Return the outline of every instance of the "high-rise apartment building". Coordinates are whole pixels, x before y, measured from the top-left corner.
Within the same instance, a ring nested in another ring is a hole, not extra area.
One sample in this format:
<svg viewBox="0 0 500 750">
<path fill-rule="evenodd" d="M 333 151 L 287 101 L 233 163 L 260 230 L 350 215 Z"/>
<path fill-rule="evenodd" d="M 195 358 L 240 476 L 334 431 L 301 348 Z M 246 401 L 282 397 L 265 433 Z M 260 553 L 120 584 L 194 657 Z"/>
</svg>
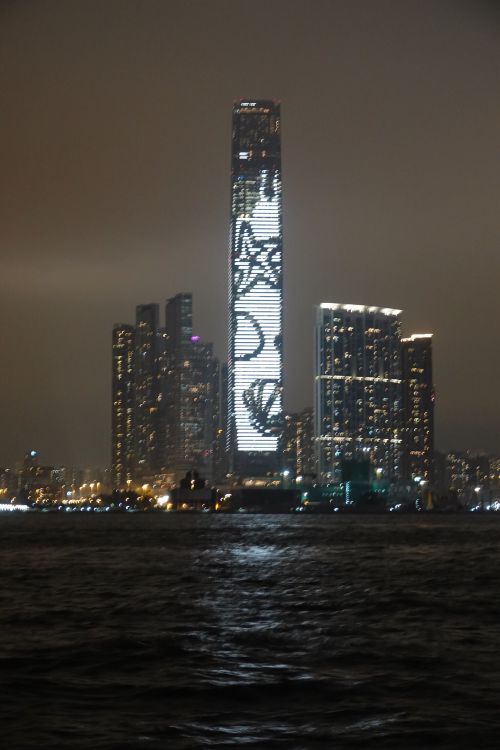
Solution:
<svg viewBox="0 0 500 750">
<path fill-rule="evenodd" d="M 135 347 L 135 327 L 125 324 L 118 324 L 113 327 L 112 350 L 112 483 L 115 488 L 126 488 L 127 482 L 132 480 L 134 474 L 135 422 L 135 373 L 134 369 Z"/>
<path fill-rule="evenodd" d="M 187 471 L 196 471 L 210 482 L 217 475 L 225 478 L 226 463 L 216 445 L 225 431 L 225 409 L 220 406 L 221 392 L 227 393 L 227 369 L 221 372 L 211 344 L 201 342 L 199 336 L 193 335 L 192 320 L 192 294 L 182 293 L 167 301 L 165 327 L 159 327 L 159 306 L 155 304 L 139 305 L 136 310 L 136 325 L 116 325 L 113 331 L 112 483 L 114 488 L 126 488 L 130 483 L 179 481 Z"/>
<path fill-rule="evenodd" d="M 296 471 L 297 476 L 306 476 L 313 477 L 316 473 L 316 468 L 315 453 L 313 408 L 307 408 L 298 414 L 297 426 Z"/>
<path fill-rule="evenodd" d="M 229 287 L 228 444 L 234 473 L 260 474 L 279 468 L 279 454 L 282 423 L 283 357 L 283 265 L 281 168 L 280 108 L 275 101 L 242 100 L 233 107 Z"/>
<path fill-rule="evenodd" d="M 310 479 L 315 476 L 316 472 L 314 430 L 313 411 L 310 407 L 298 413 L 286 414 L 284 418 L 284 424 L 282 446 L 282 468 L 291 472 L 294 477 L 306 477 Z"/>
<path fill-rule="evenodd" d="M 434 391 L 432 371 L 432 334 L 414 334 L 402 340 L 403 415 L 404 428 L 403 433 L 403 478 L 408 484 L 413 482 L 418 478 L 432 484 L 434 477 Z"/>
<path fill-rule="evenodd" d="M 167 358 L 171 361 L 181 358 L 186 348 L 190 345 L 193 335 L 193 316 L 192 312 L 193 306 L 192 294 L 187 292 L 178 294 L 167 300 L 165 310 L 165 326 Z"/>
<path fill-rule="evenodd" d="M 161 426 L 159 360 L 160 335 L 159 330 L 159 304 L 152 303 L 136 306 L 135 350 L 135 449 L 137 478 L 148 478 L 161 468 L 162 459 L 159 449 L 159 433 Z"/>
<path fill-rule="evenodd" d="M 282 443 L 281 448 L 281 469 L 290 472 L 292 476 L 296 476 L 297 452 L 297 431 L 299 415 L 295 413 L 284 414 L 283 423 Z"/>
<path fill-rule="evenodd" d="M 218 361 L 214 355 L 212 344 L 201 342 L 199 336 L 193 335 L 192 320 L 192 294 L 180 293 L 167 301 L 165 334 L 166 348 L 167 375 L 164 385 L 166 412 L 166 468 L 179 481 L 188 471 L 195 470 L 205 479 L 212 480 L 214 471 L 214 456 L 217 425 L 219 376 Z"/>
<path fill-rule="evenodd" d="M 323 303 L 317 309 L 316 338 L 315 409 L 315 436 L 319 479 L 325 482 L 338 482 L 342 480 L 342 461 L 370 461 L 376 476 L 393 482 L 401 479 L 402 378 L 401 369 L 400 310 L 385 308 Z"/>
<path fill-rule="evenodd" d="M 216 427 L 214 453 L 214 478 L 216 482 L 225 483 L 229 468 L 227 448 L 227 420 L 228 398 L 228 370 L 227 363 L 220 363 L 218 370 L 217 393 L 217 412 L 216 419 L 217 423 Z"/>
</svg>

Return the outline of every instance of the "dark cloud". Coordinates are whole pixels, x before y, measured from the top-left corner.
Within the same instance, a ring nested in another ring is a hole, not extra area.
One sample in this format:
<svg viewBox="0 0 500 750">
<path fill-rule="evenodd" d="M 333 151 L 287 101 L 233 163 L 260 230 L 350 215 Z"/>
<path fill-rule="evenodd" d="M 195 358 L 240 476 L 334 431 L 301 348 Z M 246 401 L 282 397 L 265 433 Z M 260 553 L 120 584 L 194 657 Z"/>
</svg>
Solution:
<svg viewBox="0 0 500 750">
<path fill-rule="evenodd" d="M 50 462 L 104 465 L 109 459 L 111 326 L 116 321 L 133 321 L 135 304 L 164 299 L 181 290 L 193 290 L 197 331 L 225 355 L 230 131 L 231 105 L 240 96 L 279 98 L 282 102 L 285 224 L 286 402 L 294 410 L 312 402 L 313 305 L 322 300 L 377 304 L 404 308 L 404 332 L 435 331 L 435 377 L 437 388 L 437 443 L 443 447 L 475 447 L 500 452 L 497 382 L 500 360 L 498 340 L 500 257 L 498 251 L 500 64 L 498 15 L 488 3 L 278 1 L 234 2 L 135 1 L 6 3 L 0 8 L 0 89 L 3 93 L 0 126 L 0 220 L 2 336 L 0 465 L 14 462 L 28 445 L 36 445 Z"/>
</svg>

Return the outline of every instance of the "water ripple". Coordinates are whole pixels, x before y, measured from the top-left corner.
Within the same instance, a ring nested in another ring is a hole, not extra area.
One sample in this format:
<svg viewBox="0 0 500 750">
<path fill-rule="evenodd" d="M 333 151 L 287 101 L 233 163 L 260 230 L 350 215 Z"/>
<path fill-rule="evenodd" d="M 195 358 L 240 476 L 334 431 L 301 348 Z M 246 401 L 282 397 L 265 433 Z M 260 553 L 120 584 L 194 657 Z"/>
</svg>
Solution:
<svg viewBox="0 0 500 750">
<path fill-rule="evenodd" d="M 500 670 L 500 602 L 497 573 L 500 562 L 500 520 L 493 517 L 332 517 L 181 515 L 142 515 L 102 517 L 43 515 L 0 517 L 0 633 L 0 668 L 2 737 L 5 747 L 93 749 L 160 748 L 179 750 L 198 748 L 420 748 L 492 748 L 498 746 Z"/>
</svg>

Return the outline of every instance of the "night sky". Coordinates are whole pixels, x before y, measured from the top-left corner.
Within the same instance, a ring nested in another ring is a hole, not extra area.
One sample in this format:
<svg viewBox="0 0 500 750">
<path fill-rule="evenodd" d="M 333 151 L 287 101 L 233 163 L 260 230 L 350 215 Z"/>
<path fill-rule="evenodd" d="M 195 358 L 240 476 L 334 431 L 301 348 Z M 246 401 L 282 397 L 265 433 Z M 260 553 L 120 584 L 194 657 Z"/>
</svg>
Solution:
<svg viewBox="0 0 500 750">
<path fill-rule="evenodd" d="M 214 342 L 219 356 L 226 357 L 227 271 L 231 113 L 233 101 L 241 97 L 278 99 L 282 103 L 285 264 L 285 404 L 292 411 L 312 404 L 314 304 L 325 301 L 402 307 L 404 333 L 434 331 L 437 448 L 482 449 L 500 453 L 500 257 L 499 248 L 500 148 L 500 15 L 493 2 L 258 0 L 70 2 L 3 1 L 0 7 L 0 225 L 2 333 L 0 465 L 12 465 L 30 447 L 38 448 L 45 463 L 106 466 L 110 460 L 111 333 L 114 322 L 133 322 L 136 304 L 163 300 L 179 291 L 193 291 L 196 334 Z"/>
</svg>

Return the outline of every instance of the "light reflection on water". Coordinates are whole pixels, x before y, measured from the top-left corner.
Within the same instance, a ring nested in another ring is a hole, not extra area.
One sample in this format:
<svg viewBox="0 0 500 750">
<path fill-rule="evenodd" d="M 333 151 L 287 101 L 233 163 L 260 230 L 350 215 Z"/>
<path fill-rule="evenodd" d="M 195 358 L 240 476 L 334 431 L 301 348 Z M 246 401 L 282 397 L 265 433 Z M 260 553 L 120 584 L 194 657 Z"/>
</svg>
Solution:
<svg viewBox="0 0 500 750">
<path fill-rule="evenodd" d="M 6 747 L 126 748 L 146 746 L 176 749 L 243 745 L 250 748 L 412 747 L 417 748 L 495 746 L 499 728 L 497 697 L 500 684 L 498 571 L 500 560 L 500 525 L 494 518 L 432 517 L 427 521 L 405 517 L 179 516 L 27 516 L 0 520 L 0 565 L 3 572 L 0 596 L 0 675 L 4 697 L 0 709 Z M 17 718 L 21 706 L 26 718 L 21 726 Z"/>
<path fill-rule="evenodd" d="M 283 550 L 274 545 L 246 545 L 239 544 L 231 547 L 230 552 L 243 564 L 254 561 L 264 563 L 284 552 Z"/>
</svg>

